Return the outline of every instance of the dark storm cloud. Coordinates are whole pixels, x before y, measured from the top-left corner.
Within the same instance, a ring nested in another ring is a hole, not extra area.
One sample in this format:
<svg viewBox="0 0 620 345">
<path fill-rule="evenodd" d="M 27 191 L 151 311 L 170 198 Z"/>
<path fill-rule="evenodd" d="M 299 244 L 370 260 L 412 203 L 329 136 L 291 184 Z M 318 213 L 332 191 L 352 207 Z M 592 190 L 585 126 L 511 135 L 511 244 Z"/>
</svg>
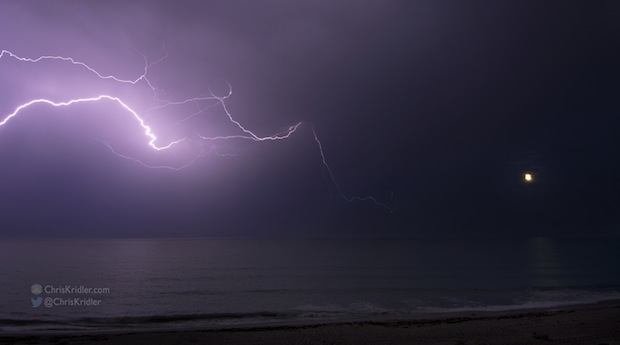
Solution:
<svg viewBox="0 0 620 345">
<path fill-rule="evenodd" d="M 619 6 L 613 2 L 580 3 L 505 1 L 299 1 L 260 1 L 16 2 L 0 4 L 0 47 L 31 57 L 46 54 L 73 55 L 107 73 L 130 78 L 141 72 L 143 61 L 136 48 L 155 60 L 163 54 L 158 42 L 163 42 L 170 56 L 150 77 L 170 98 L 181 99 L 210 91 L 225 93 L 227 81 L 234 89 L 227 105 L 240 122 L 264 135 L 304 120 L 308 124 L 289 141 L 248 146 L 239 157 L 205 159 L 183 172 L 151 171 L 116 157 L 78 128 L 122 128 L 117 137 L 132 129 L 113 117 L 114 109 L 36 110 L 48 115 L 91 113 L 94 122 L 46 119 L 20 122 L 0 130 L 3 233 L 135 236 L 273 234 L 361 234 L 388 235 L 516 233 L 579 234 L 585 227 L 603 233 L 617 232 L 619 206 L 617 146 L 618 70 Z M 99 92 L 97 82 L 62 71 L 44 75 L 45 68 L 2 60 L 2 114 L 30 97 L 55 96 L 74 90 L 87 93 Z M 399 208 L 393 215 L 372 204 L 343 202 L 327 179 L 309 129 L 310 123 L 318 132 L 338 181 L 346 194 L 372 194 L 388 203 L 392 192 Z M 148 100 L 148 94 L 114 89 L 140 105 Z M 524 170 L 536 172 L 537 183 L 525 186 L 520 179 Z M 178 130 L 190 132 L 207 123 L 202 118 Z M 211 122 L 205 130 L 228 131 L 224 122 Z M 166 117 L 152 117 L 153 124 L 163 126 Z"/>
</svg>

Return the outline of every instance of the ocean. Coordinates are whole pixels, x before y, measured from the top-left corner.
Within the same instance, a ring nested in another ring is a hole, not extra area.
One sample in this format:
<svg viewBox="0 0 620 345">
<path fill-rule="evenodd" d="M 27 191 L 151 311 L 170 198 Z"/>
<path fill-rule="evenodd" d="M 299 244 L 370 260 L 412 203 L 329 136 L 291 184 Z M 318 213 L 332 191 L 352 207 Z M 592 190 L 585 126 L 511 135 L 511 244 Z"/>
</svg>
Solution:
<svg viewBox="0 0 620 345">
<path fill-rule="evenodd" d="M 402 239 L 375 238 L 271 239 L 135 239 L 0 240 L 0 332 L 62 332 L 165 329 L 220 328 L 289 323 L 309 323 L 339 320 L 389 318 L 407 318 L 456 311 L 496 311 L 590 303 L 620 298 L 620 238 L 540 238 L 513 239 L 412 238 Z"/>
</svg>

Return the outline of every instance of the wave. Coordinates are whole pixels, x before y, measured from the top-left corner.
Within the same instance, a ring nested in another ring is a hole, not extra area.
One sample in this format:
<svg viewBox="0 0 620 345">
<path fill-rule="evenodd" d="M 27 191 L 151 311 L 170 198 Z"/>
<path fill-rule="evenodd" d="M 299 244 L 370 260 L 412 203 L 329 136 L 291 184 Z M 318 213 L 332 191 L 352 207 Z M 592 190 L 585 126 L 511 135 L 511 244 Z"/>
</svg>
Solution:
<svg viewBox="0 0 620 345">
<path fill-rule="evenodd" d="M 490 312 L 520 310 L 548 308 L 557 308 L 569 306 L 592 304 L 609 301 L 620 300 L 620 292 L 615 292 L 603 293 L 599 294 L 571 293 L 561 294 L 557 293 L 561 289 L 553 290 L 553 295 L 540 296 L 532 295 L 528 299 L 509 304 L 464 305 L 448 307 L 440 307 L 436 306 L 419 308 L 418 310 L 427 313 L 440 313 L 484 311 Z"/>
<path fill-rule="evenodd" d="M 282 321 L 294 319 L 299 313 L 290 313 L 261 311 L 260 312 L 236 313 L 179 314 L 138 316 L 106 317 L 91 317 L 56 319 L 29 318 L 19 319 L 12 319 L 8 318 L 0 319 L 0 330 L 7 331 L 25 331 L 29 330 L 44 331 L 49 331 L 107 329 L 136 329 L 156 327 L 179 327 L 200 324 L 222 325 L 244 323 L 257 323 L 269 321 Z"/>
<path fill-rule="evenodd" d="M 158 310 L 152 315 L 115 315 L 113 310 L 109 310 L 107 315 L 93 314 L 78 316 L 74 314 L 58 315 L 18 313 L 0 314 L 0 332 L 50 332 L 99 330 L 104 331 L 121 329 L 126 330 L 158 329 L 211 328 L 262 325 L 273 323 L 291 323 L 356 318 L 395 317 L 426 314 L 434 314 L 438 312 L 488 311 L 503 311 L 536 308 L 552 308 L 567 305 L 596 303 L 607 300 L 620 299 L 620 291 L 617 284 L 590 285 L 585 289 L 581 286 L 541 286 L 524 289 L 482 289 L 478 288 L 422 289 L 378 289 L 344 290 L 348 294 L 319 294 L 325 298 L 305 299 L 288 296 L 279 300 L 281 310 L 273 311 L 273 305 L 267 305 L 245 312 L 239 311 L 249 306 L 238 303 L 229 307 L 236 308 L 236 312 L 191 313 L 178 308 L 174 311 L 166 310 Z M 263 293 L 290 291 L 285 289 L 257 290 Z M 352 291 L 363 291 L 354 295 Z"/>
</svg>

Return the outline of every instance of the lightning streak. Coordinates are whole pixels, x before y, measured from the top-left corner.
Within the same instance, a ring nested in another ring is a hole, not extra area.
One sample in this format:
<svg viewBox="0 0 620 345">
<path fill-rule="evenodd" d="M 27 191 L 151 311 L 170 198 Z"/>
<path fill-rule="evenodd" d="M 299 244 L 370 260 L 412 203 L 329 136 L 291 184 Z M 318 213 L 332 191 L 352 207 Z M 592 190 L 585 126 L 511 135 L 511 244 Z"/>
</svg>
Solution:
<svg viewBox="0 0 620 345">
<path fill-rule="evenodd" d="M 85 63 L 76 60 L 70 57 L 56 56 L 41 56 L 37 58 L 29 58 L 21 57 L 11 52 L 3 49 L 0 53 L 0 59 L 2 59 L 5 55 L 13 58 L 19 61 L 25 62 L 36 63 L 45 60 L 54 60 L 68 62 L 74 65 L 82 67 L 94 74 L 100 79 L 109 80 L 113 80 L 117 82 L 122 83 L 136 84 L 142 80 L 146 80 L 146 76 L 149 68 L 153 65 L 161 61 L 161 59 L 152 64 L 146 63 L 144 69 L 144 73 L 137 78 L 133 80 L 124 79 L 118 78 L 112 75 L 104 75 L 100 73 Z"/>
<path fill-rule="evenodd" d="M 22 62 L 36 63 L 48 60 L 64 62 L 84 69 L 101 80 L 108 80 L 120 83 L 136 85 L 142 81 L 152 90 L 156 101 L 164 103 L 146 110 L 146 111 L 190 104 L 194 104 L 198 110 L 176 123 L 184 122 L 206 110 L 205 109 L 220 105 L 229 121 L 242 133 L 238 134 L 213 136 L 205 136 L 195 132 L 195 135 L 203 141 L 208 142 L 238 139 L 257 142 L 283 140 L 288 138 L 292 135 L 302 126 L 302 121 L 270 136 L 260 136 L 245 127 L 235 119 L 228 109 L 225 102 L 232 94 L 232 87 L 228 84 L 228 93 L 224 96 L 217 96 L 212 92 L 207 96 L 201 96 L 178 101 L 165 101 L 158 98 L 158 89 L 146 78 L 150 68 L 166 59 L 168 54 L 162 43 L 163 56 L 155 62 L 149 63 L 145 55 L 138 51 L 143 56 L 145 64 L 141 75 L 134 79 L 124 79 L 101 73 L 87 64 L 69 57 L 47 55 L 36 58 L 25 58 L 6 50 L 0 51 L 0 60 L 5 57 L 10 57 Z M 140 114 L 121 99 L 111 95 L 103 94 L 93 97 L 77 98 L 66 101 L 55 101 L 47 99 L 34 99 L 18 106 L 12 113 L 0 118 L 0 127 L 2 127 L 27 108 L 37 104 L 44 104 L 55 107 L 66 107 L 80 103 L 93 103 L 105 101 L 110 101 L 119 105 L 137 121 L 147 139 L 148 146 L 157 151 L 167 150 L 189 138 L 176 139 L 166 144 L 158 144 L 158 138 Z M 391 207 L 371 196 L 348 196 L 343 193 L 335 178 L 334 174 L 326 159 L 322 144 L 313 128 L 311 127 L 312 133 L 317 144 L 323 164 L 340 197 L 348 202 L 361 201 L 369 201 L 390 211 L 394 213 L 395 207 Z M 128 156 L 117 151 L 109 143 L 103 142 L 113 154 L 119 157 L 133 161 L 147 168 L 181 170 L 195 163 L 199 158 L 211 153 L 221 156 L 229 156 L 235 154 L 218 153 L 216 146 L 210 146 L 207 151 L 202 145 L 199 153 L 190 161 L 180 166 L 156 165 L 146 163 L 136 158 Z M 201 108 L 199 103 L 208 101 L 213 103 Z"/>
<path fill-rule="evenodd" d="M 128 160 L 133 161 L 145 167 L 153 169 L 165 169 L 179 171 L 183 169 L 188 167 L 193 164 L 201 157 L 207 154 L 196 155 L 192 160 L 187 163 L 177 167 L 166 165 L 155 165 L 146 163 L 136 158 L 129 156 L 123 154 L 118 152 L 108 143 L 104 141 L 103 144 L 106 145 L 111 152 L 120 157 Z"/>
<path fill-rule="evenodd" d="M 354 196 L 350 197 L 343 193 L 342 190 L 336 180 L 333 172 L 326 159 L 321 141 L 319 139 L 313 127 L 311 128 L 313 135 L 314 139 L 318 146 L 319 150 L 322 160 L 322 162 L 330 177 L 331 181 L 335 187 L 340 197 L 341 197 L 348 202 L 361 201 L 372 201 L 375 205 L 380 206 L 386 209 L 391 213 L 392 213 L 396 210 L 396 206 L 390 206 L 384 203 L 380 202 L 375 198 L 371 196 Z"/>
<path fill-rule="evenodd" d="M 133 115 L 133 116 L 144 130 L 145 135 L 149 138 L 148 145 L 158 151 L 167 149 L 185 140 L 184 138 L 173 141 L 168 144 L 163 146 L 159 146 L 155 144 L 157 138 L 150 128 L 138 114 L 138 113 L 131 108 L 119 98 L 107 95 L 98 95 L 100 96 L 89 98 L 79 98 L 64 102 L 56 102 L 45 99 L 38 99 L 32 100 L 17 107 L 15 111 L 4 118 L 4 120 L 0 121 L 0 126 L 4 125 L 22 110 L 35 104 L 44 103 L 56 107 L 69 106 L 76 103 L 93 102 L 104 100 L 110 100 L 116 102 Z"/>
</svg>

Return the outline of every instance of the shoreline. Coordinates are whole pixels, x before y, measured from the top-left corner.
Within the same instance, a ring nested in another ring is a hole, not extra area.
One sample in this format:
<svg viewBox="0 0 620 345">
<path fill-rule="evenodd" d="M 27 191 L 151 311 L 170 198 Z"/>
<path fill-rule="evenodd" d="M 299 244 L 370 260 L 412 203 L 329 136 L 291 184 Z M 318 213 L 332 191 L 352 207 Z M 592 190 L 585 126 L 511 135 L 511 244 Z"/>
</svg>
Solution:
<svg viewBox="0 0 620 345">
<path fill-rule="evenodd" d="M 137 343 L 170 344 L 198 343 L 203 344 L 290 344 L 294 343 L 317 344 L 398 344 L 416 342 L 423 344 L 473 344 L 477 343 L 494 344 L 539 344 L 543 341 L 567 344 L 620 344 L 620 300 L 609 300 L 596 303 L 546 308 L 538 308 L 503 311 L 472 311 L 421 315 L 397 319 L 389 316 L 373 318 L 307 322 L 276 322 L 272 324 L 237 325 L 199 329 L 193 328 L 161 330 L 131 330 L 89 331 L 72 333 L 0 333 L 0 343 L 21 344 L 33 344 L 66 343 L 83 345 L 92 344 L 133 344 Z"/>
</svg>

